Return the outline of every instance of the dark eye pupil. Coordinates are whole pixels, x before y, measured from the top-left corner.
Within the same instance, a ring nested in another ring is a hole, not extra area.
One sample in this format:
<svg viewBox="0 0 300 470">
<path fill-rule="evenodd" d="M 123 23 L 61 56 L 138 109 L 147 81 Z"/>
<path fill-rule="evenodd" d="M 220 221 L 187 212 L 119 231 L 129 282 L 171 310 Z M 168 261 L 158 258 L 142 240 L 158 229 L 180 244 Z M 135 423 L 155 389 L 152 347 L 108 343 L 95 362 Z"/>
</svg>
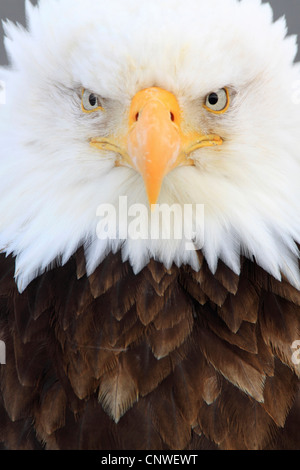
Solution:
<svg viewBox="0 0 300 470">
<path fill-rule="evenodd" d="M 89 102 L 92 107 L 96 106 L 97 102 L 97 98 L 94 94 L 90 94 L 89 98 Z"/>
<path fill-rule="evenodd" d="M 208 98 L 208 100 L 209 104 L 214 105 L 218 103 L 219 99 L 217 94 L 215 93 L 211 93 Z"/>
</svg>

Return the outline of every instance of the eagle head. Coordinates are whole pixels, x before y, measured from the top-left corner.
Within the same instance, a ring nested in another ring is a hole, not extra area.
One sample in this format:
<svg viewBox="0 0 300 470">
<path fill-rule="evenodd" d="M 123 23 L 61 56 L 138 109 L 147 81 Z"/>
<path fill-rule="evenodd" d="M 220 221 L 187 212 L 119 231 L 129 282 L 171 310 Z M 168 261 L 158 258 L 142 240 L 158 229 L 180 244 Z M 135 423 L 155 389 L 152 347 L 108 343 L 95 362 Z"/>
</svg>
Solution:
<svg viewBox="0 0 300 470">
<path fill-rule="evenodd" d="M 125 0 L 96 1 L 89 0 L 40 0 L 36 7 L 26 1 L 27 28 L 7 22 L 5 43 L 10 62 L 9 68 L 0 70 L 0 79 L 6 83 L 6 104 L 0 107 L 0 186 L 0 248 L 16 257 L 16 278 L 21 292 L 37 274 L 57 262 L 65 264 L 79 246 L 84 246 L 88 273 L 92 273 L 107 253 L 122 250 L 123 260 L 129 260 L 135 272 L 140 271 L 152 257 L 166 266 L 188 264 L 199 270 L 197 249 L 201 249 L 212 272 L 217 268 L 219 259 L 239 274 L 241 255 L 254 260 L 278 280 L 284 274 L 294 286 L 300 287 L 297 244 L 300 240 L 300 145 L 299 68 L 294 62 L 297 50 L 295 37 L 288 37 L 284 18 L 274 23 L 270 6 L 257 0 Z M 148 210 L 139 218 L 140 224 L 147 224 L 160 205 L 180 207 L 202 205 L 205 217 L 195 223 L 194 238 L 195 250 L 185 249 L 184 238 L 104 236 L 107 224 L 116 220 L 116 234 L 124 233 L 124 226 L 135 213 L 137 205 Z M 106 224 L 99 224 L 99 208 L 108 204 L 117 209 L 106 217 Z M 126 198 L 126 217 L 120 207 L 120 198 Z"/>
</svg>

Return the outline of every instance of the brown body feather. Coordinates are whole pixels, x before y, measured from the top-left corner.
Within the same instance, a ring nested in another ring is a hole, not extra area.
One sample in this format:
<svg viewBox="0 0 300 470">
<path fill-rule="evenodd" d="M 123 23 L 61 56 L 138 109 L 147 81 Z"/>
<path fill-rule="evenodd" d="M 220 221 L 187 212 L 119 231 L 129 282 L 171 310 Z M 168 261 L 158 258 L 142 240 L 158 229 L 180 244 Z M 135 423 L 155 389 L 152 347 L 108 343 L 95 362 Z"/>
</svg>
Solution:
<svg viewBox="0 0 300 470">
<path fill-rule="evenodd" d="M 138 275 L 134 275 L 128 263 L 123 263 L 120 254 L 109 255 L 92 276 L 87 278 L 83 253 L 80 249 L 64 267 L 56 268 L 40 276 L 20 295 L 13 280 L 14 260 L 0 255 L 0 337 L 6 344 L 7 365 L 0 365 L 0 446 L 9 449 L 185 449 L 300 449 L 300 409 L 299 386 L 300 366 L 293 363 L 291 344 L 300 337 L 300 293 L 285 281 L 278 282 L 252 262 L 244 259 L 241 275 L 237 276 L 221 263 L 214 277 L 199 253 L 202 266 L 198 273 L 187 267 L 167 269 L 153 260 Z"/>
</svg>

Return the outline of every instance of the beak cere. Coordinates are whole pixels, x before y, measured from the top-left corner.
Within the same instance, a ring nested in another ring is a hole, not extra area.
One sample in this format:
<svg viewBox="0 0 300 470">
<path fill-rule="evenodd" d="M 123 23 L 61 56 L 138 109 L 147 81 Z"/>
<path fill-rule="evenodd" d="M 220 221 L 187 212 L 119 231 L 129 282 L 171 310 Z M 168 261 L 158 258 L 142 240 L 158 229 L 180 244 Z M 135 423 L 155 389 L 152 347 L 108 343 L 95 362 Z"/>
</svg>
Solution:
<svg viewBox="0 0 300 470">
<path fill-rule="evenodd" d="M 129 165 L 136 169 L 143 177 L 150 207 L 157 202 L 164 177 L 172 170 L 178 166 L 189 165 L 194 165 L 193 159 L 189 158 L 190 153 L 199 148 L 216 145 L 221 145 L 223 141 L 218 135 L 203 135 L 195 131 L 183 133 L 181 126 L 182 122 L 181 111 L 178 101 L 172 93 L 156 87 L 152 87 L 138 92 L 134 97 L 131 104 L 129 114 L 129 127 L 127 135 L 116 141 L 116 137 L 105 139 L 98 138 L 90 140 L 91 145 L 99 149 L 115 150 L 121 157 L 117 165 Z M 118 143 L 122 141 L 122 146 Z"/>
</svg>

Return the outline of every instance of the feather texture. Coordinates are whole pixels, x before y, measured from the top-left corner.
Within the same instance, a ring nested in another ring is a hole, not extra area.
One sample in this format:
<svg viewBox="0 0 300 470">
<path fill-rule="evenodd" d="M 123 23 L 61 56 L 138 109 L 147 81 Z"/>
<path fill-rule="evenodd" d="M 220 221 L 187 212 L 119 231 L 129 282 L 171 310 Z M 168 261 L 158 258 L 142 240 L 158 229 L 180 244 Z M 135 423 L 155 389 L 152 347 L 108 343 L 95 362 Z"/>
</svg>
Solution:
<svg viewBox="0 0 300 470">
<path fill-rule="evenodd" d="M 62 268 L 54 268 L 33 281 L 21 295 L 14 286 L 13 272 L 14 259 L 1 256 L 3 279 L 0 316 L 2 337 L 7 345 L 7 364 L 1 366 L 0 424 L 0 439 L 4 448 L 91 449 L 241 449 L 286 448 L 298 446 L 296 436 L 285 437 L 284 428 L 291 434 L 300 420 L 297 404 L 299 366 L 294 365 L 287 351 L 299 331 L 300 309 L 296 290 L 287 283 L 282 286 L 252 262 L 243 259 L 243 269 L 237 283 L 236 275 L 223 266 L 214 279 L 203 260 L 201 275 L 185 267 L 167 269 L 152 260 L 137 277 L 118 254 L 112 255 L 88 278 L 80 251 Z M 204 293 L 199 296 L 195 290 L 196 286 Z M 31 437 L 24 441 L 24 434 Z"/>
</svg>

